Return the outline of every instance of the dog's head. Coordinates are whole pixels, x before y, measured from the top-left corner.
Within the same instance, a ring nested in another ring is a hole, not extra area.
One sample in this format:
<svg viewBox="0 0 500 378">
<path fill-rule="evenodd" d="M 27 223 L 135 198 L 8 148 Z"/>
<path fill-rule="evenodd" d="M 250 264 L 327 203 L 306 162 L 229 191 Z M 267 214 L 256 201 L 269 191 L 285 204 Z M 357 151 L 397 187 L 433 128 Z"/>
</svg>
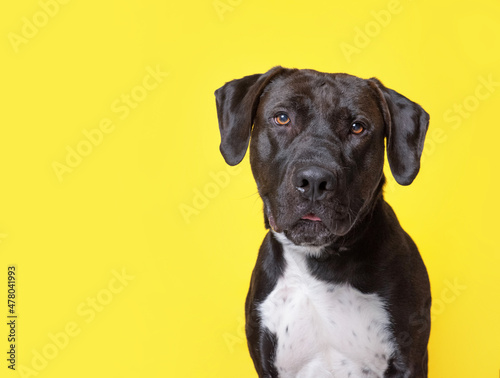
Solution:
<svg viewBox="0 0 500 378">
<path fill-rule="evenodd" d="M 265 216 L 274 232 L 282 232 L 296 245 L 323 246 L 348 233 L 364 215 L 368 213 L 383 188 L 384 138 L 387 138 L 387 154 L 391 170 L 397 182 L 403 185 L 411 184 L 418 172 L 429 116 L 420 106 L 394 91 L 385 87 L 375 78 L 366 80 L 345 74 L 331 74 L 308 70 L 287 69 L 277 66 L 266 73 L 253 75 L 229 82 L 215 92 L 221 139 L 220 151 L 229 165 L 236 165 L 243 159 L 250 140 L 250 157 L 252 170 L 264 205 Z"/>
</svg>

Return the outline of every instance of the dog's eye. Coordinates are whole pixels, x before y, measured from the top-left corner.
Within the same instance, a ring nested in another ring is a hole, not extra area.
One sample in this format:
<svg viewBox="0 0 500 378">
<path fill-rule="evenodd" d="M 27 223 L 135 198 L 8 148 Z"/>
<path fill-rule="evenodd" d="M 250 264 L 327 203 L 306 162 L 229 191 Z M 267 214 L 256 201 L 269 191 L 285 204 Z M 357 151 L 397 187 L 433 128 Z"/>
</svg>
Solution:
<svg viewBox="0 0 500 378">
<path fill-rule="evenodd" d="M 359 122 L 354 122 L 351 126 L 351 132 L 358 135 L 362 133 L 365 129 L 363 124 Z"/>
<path fill-rule="evenodd" d="M 274 117 L 274 122 L 278 125 L 284 126 L 289 124 L 290 123 L 290 119 L 288 115 L 285 113 L 280 113 Z"/>
</svg>

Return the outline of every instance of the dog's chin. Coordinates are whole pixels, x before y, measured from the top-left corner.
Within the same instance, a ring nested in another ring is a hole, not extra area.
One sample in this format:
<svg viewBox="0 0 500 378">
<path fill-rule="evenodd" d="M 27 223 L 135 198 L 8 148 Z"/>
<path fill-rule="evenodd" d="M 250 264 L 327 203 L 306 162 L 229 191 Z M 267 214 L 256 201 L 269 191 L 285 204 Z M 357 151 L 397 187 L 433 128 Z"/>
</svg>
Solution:
<svg viewBox="0 0 500 378">
<path fill-rule="evenodd" d="M 296 245 L 305 246 L 326 246 L 333 243 L 339 236 L 343 236 L 350 230 L 351 226 L 348 221 L 340 220 L 335 222 L 331 228 L 327 227 L 322 221 L 314 221 L 302 219 L 289 228 L 284 230 L 285 236 Z"/>
</svg>

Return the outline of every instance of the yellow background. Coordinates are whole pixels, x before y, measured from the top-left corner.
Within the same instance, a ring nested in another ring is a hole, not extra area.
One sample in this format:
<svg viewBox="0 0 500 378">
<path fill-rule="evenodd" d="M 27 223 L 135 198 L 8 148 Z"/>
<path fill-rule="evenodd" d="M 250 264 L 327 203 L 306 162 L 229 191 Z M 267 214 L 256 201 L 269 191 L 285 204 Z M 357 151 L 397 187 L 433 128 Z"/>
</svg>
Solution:
<svg viewBox="0 0 500 378">
<path fill-rule="evenodd" d="M 4 2 L 0 11 L 0 181 L 0 283 L 0 352 L 0 376 L 75 377 L 256 377 L 246 347 L 243 331 L 243 304 L 257 251 L 264 234 L 261 206 L 246 158 L 239 169 L 228 170 L 218 151 L 219 138 L 213 91 L 228 80 L 265 71 L 275 65 L 349 73 L 367 78 L 373 76 L 422 105 L 432 116 L 421 172 L 411 187 L 399 187 L 390 176 L 385 196 L 419 247 L 429 271 L 434 299 L 430 355 L 430 378 L 498 377 L 500 366 L 500 274 L 499 195 L 500 3 L 490 0 L 469 2 L 420 0 L 326 1 L 207 0 L 203 1 L 67 1 L 56 6 L 53 0 Z M 7 265 L 17 264 L 17 372 L 7 370 Z M 53 166 L 66 165 L 70 147 L 86 153 L 58 178 Z M 97 146 L 88 144 L 85 134 L 111 121 Z M 123 95 L 137 99 L 126 105 Z M 155 81 L 150 70 L 161 72 Z"/>
</svg>

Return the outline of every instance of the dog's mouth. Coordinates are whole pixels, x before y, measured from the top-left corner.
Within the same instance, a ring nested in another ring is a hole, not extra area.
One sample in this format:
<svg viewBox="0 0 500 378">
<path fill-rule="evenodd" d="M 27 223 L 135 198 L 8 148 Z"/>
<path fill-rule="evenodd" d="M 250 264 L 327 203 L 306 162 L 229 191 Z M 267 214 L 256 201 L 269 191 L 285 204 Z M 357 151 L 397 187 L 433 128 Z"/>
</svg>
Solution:
<svg viewBox="0 0 500 378">
<path fill-rule="evenodd" d="M 325 214 L 314 212 L 308 212 L 298 218 L 294 217 L 295 221 L 285 222 L 287 224 L 279 231 L 283 231 L 286 237 L 296 245 L 325 246 L 334 242 L 337 237 L 345 235 L 351 227 L 348 217 L 343 214 L 335 213 L 334 215 L 330 214 Z M 273 218 L 272 224 L 277 225 Z"/>
<path fill-rule="evenodd" d="M 357 209 L 347 206 L 340 202 L 335 201 L 310 203 L 305 201 L 294 205 L 288 204 L 285 206 L 273 203 L 265 196 L 263 196 L 265 212 L 270 228 L 278 233 L 282 233 L 292 242 L 296 245 L 325 247 L 334 243 L 341 237 L 345 236 L 351 229 L 356 220 Z"/>
<path fill-rule="evenodd" d="M 309 213 L 301 217 L 302 220 L 307 220 L 315 222 L 321 222 L 321 218 L 317 216 L 313 213 Z"/>
</svg>

